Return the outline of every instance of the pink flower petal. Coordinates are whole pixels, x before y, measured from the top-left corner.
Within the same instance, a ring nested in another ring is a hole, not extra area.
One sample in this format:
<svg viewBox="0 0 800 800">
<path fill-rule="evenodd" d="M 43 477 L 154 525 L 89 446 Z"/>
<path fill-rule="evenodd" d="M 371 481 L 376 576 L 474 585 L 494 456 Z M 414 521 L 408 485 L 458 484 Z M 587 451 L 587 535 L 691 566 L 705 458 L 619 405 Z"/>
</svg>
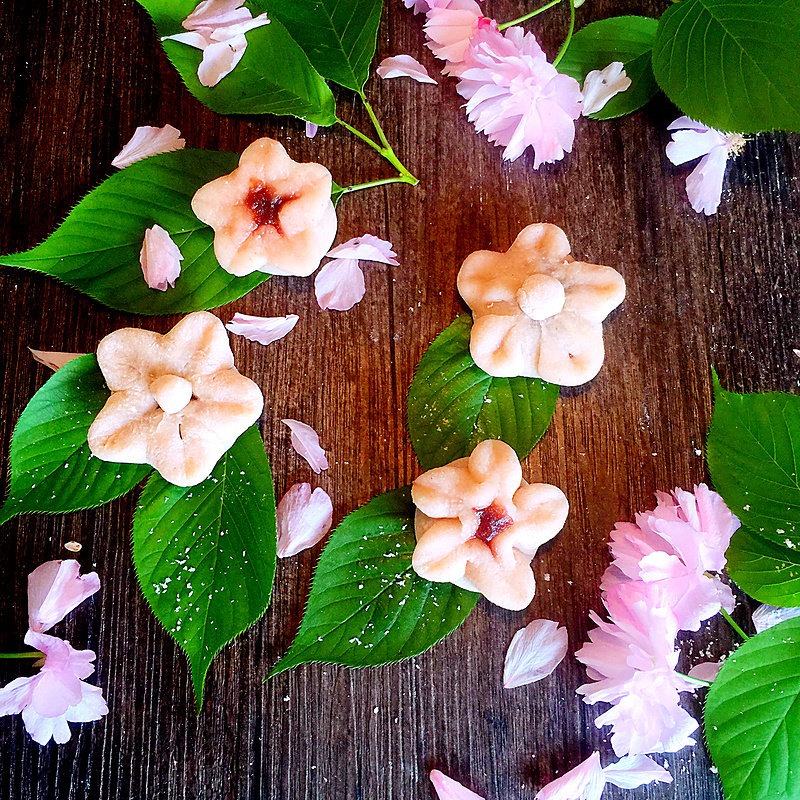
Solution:
<svg viewBox="0 0 800 800">
<path fill-rule="evenodd" d="M 89 597 L 100 589 L 100 581 L 98 575 L 94 572 L 81 576 L 79 563 L 74 560 L 54 560 L 42 564 L 28 575 L 28 602 L 29 626 L 32 631 L 41 633 L 48 630 Z"/>
<path fill-rule="evenodd" d="M 281 420 L 291 429 L 291 443 L 296 452 L 308 462 L 314 472 L 318 474 L 329 467 L 325 452 L 319 444 L 319 437 L 316 431 L 305 423 L 291 419 Z"/>
<path fill-rule="evenodd" d="M 752 620 L 758 634 L 780 623 L 800 616 L 800 607 L 782 608 L 766 604 L 762 604 L 754 612 L 752 616 Z"/>
<path fill-rule="evenodd" d="M 551 674 L 564 658 L 568 647 L 568 635 L 565 628 L 559 628 L 558 623 L 540 618 L 531 622 L 515 634 L 508 649 L 505 660 L 503 682 L 505 688 L 513 688 L 535 682 Z"/>
<path fill-rule="evenodd" d="M 694 160 L 709 153 L 715 148 L 725 146 L 725 137 L 717 131 L 708 129 L 703 131 L 691 130 L 680 130 L 672 133 L 672 139 L 665 149 L 666 155 L 673 164 L 678 165 Z"/>
<path fill-rule="evenodd" d="M 226 324 L 226 328 L 236 335 L 240 335 L 249 340 L 257 342 L 263 345 L 267 345 L 283 338 L 294 328 L 299 320 L 299 315 L 291 314 L 281 317 L 262 317 L 236 313 L 232 319 Z"/>
<path fill-rule="evenodd" d="M 429 776 L 439 800 L 485 800 L 483 798 L 449 777 L 438 770 L 432 770 Z"/>
<path fill-rule="evenodd" d="M 720 146 L 712 149 L 710 153 L 704 157 L 686 179 L 686 190 L 691 206 L 695 211 L 708 215 L 715 214 L 720 204 L 724 178 L 727 163 L 728 153 L 725 147 Z"/>
<path fill-rule="evenodd" d="M 615 763 L 607 766 L 602 770 L 606 782 L 615 786 L 625 789 L 634 789 L 653 782 L 671 783 L 673 779 L 669 771 L 660 765 L 651 758 L 645 755 L 637 755 L 633 756 L 626 756 Z"/>
<path fill-rule="evenodd" d="M 218 42 L 214 42 L 203 49 L 203 56 L 198 69 L 198 79 L 202 85 L 210 88 L 215 86 L 237 66 L 243 56 L 247 46 L 247 40 L 242 33 L 231 38 Z"/>
<path fill-rule="evenodd" d="M 420 83 L 437 84 L 437 81 L 430 76 L 426 68 L 418 61 L 410 55 L 401 54 L 396 56 L 385 58 L 377 68 L 377 74 L 384 79 L 388 79 L 402 77 L 408 77 Z"/>
<path fill-rule="evenodd" d="M 616 61 L 611 63 L 602 70 L 592 70 L 586 75 L 582 89 L 583 99 L 582 114 L 586 116 L 598 112 L 603 109 L 610 99 L 621 92 L 626 91 L 631 85 L 631 80 L 626 73 L 622 62 Z"/>
<path fill-rule="evenodd" d="M 370 234 L 366 234 L 362 236 L 354 238 L 334 248 L 327 253 L 327 257 L 339 259 L 351 259 L 383 263 L 394 266 L 398 266 L 397 254 L 393 251 L 391 243 Z"/>
<path fill-rule="evenodd" d="M 183 20 L 182 25 L 188 30 L 196 30 L 204 28 L 217 29 L 239 24 L 248 20 L 252 17 L 248 9 L 243 7 L 243 0 L 205 0 L 198 4 L 194 10 Z"/>
<path fill-rule="evenodd" d="M 404 5 L 408 8 L 413 10 L 414 13 L 426 13 L 430 8 L 429 0 L 403 0 Z"/>
<path fill-rule="evenodd" d="M 181 136 L 180 131 L 171 125 L 167 124 L 162 127 L 144 126 L 137 127 L 132 137 L 112 162 L 112 166 L 123 168 L 150 156 L 179 150 L 185 148 L 185 141 Z"/>
<path fill-rule="evenodd" d="M 305 134 L 309 139 L 313 139 L 316 135 L 318 131 L 319 126 L 313 123 L 307 122 L 305 126 Z"/>
<path fill-rule="evenodd" d="M 166 230 L 156 224 L 146 230 L 140 255 L 140 261 L 145 281 L 150 288 L 166 292 L 168 286 L 173 287 L 180 274 L 183 255 Z"/>
<path fill-rule="evenodd" d="M 278 504 L 277 508 L 278 558 L 290 557 L 317 544 L 330 530 L 332 523 L 333 505 L 330 497 L 322 488 L 316 488 L 312 493 L 310 483 L 297 483 L 289 489 Z"/>
<path fill-rule="evenodd" d="M 536 795 L 534 800 L 600 800 L 605 784 L 605 779 L 601 765 L 599 753 L 595 751 L 590 757 L 571 770 L 542 788 Z"/>
<path fill-rule="evenodd" d="M 694 666 L 688 673 L 689 677 L 708 682 L 713 683 L 722 667 L 724 662 L 719 660 L 718 662 L 702 662 Z"/>
<path fill-rule="evenodd" d="M 363 298 L 366 290 L 363 273 L 356 260 L 337 258 L 326 264 L 317 274 L 315 281 L 315 294 L 320 308 L 341 311 L 349 310 Z"/>
<path fill-rule="evenodd" d="M 473 36 L 483 16 L 480 6 L 473 0 L 461 0 L 461 2 L 431 7 L 426 16 L 424 31 L 428 40 L 426 44 L 436 57 L 455 65 L 463 61 Z"/>
<path fill-rule="evenodd" d="M 28 348 L 35 360 L 54 371 L 60 368 L 71 361 L 86 354 L 80 353 L 36 350 L 32 348 Z"/>
</svg>

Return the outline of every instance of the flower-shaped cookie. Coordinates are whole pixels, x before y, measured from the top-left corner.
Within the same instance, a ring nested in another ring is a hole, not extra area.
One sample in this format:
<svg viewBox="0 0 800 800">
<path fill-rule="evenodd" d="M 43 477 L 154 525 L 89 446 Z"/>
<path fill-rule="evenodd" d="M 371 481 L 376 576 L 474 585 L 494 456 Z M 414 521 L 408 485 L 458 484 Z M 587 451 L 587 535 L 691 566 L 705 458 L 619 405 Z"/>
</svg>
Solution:
<svg viewBox="0 0 800 800">
<path fill-rule="evenodd" d="M 486 440 L 477 445 L 470 456 L 424 473 L 415 480 L 412 487 L 412 499 L 417 508 L 415 523 L 417 542 L 412 559 L 413 569 L 423 578 L 437 582 L 449 582 L 466 589 L 479 592 L 495 605 L 514 610 L 524 609 L 534 597 L 535 583 L 530 564 L 538 548 L 561 530 L 568 514 L 568 500 L 559 488 L 546 484 L 529 484 L 524 480 L 515 450 L 500 440 Z"/>
<path fill-rule="evenodd" d="M 279 275 L 307 276 L 314 272 L 333 243 L 337 228 L 337 218 L 331 197 L 332 181 L 330 172 L 320 164 L 294 162 L 280 143 L 267 137 L 252 143 L 241 155 L 238 167 L 231 173 L 202 186 L 192 198 L 192 209 L 199 219 L 214 229 L 214 252 L 221 266 L 233 275 L 242 276 L 258 271 Z"/>
<path fill-rule="evenodd" d="M 602 321 L 625 299 L 625 283 L 621 275 L 612 268 L 573 260 L 570 256 L 570 245 L 563 231 L 553 224 L 533 224 L 523 229 L 507 252 L 478 251 L 470 255 L 462 265 L 457 281 L 459 292 L 473 312 L 474 325 L 471 332 L 470 351 L 476 365 L 494 377 L 538 377 L 555 384 L 567 386 L 579 385 L 596 377 L 604 360 Z"/>
<path fill-rule="evenodd" d="M 112 394 L 88 430 L 88 446 L 95 457 L 111 462 L 151 464 L 168 482 L 181 486 L 195 485 L 208 477 L 218 461 L 242 433 L 258 419 L 263 407 L 263 397 L 257 385 L 236 370 L 226 331 L 220 320 L 209 312 L 190 313 L 165 335 L 143 330 L 128 328 L 115 331 L 101 340 L 96 353 L 99 366 Z"/>
</svg>

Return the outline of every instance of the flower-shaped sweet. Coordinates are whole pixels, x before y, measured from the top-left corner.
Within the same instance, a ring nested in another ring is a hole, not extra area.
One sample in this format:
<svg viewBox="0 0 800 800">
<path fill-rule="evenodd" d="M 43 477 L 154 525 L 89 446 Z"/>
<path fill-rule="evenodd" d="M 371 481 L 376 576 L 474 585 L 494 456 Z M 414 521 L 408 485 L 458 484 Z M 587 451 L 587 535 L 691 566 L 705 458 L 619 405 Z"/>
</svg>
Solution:
<svg viewBox="0 0 800 800">
<path fill-rule="evenodd" d="M 181 486 L 195 485 L 208 477 L 218 461 L 242 433 L 258 419 L 263 407 L 263 397 L 257 385 L 236 370 L 226 331 L 221 321 L 211 313 L 201 311 L 189 314 L 165 335 L 143 330 L 128 328 L 115 331 L 101 340 L 97 350 L 97 359 L 111 395 L 89 428 L 88 443 L 92 454 L 106 462 L 151 464 L 168 482 Z"/>
<path fill-rule="evenodd" d="M 214 180 L 200 188 L 192 198 L 192 208 L 198 219 L 214 228 L 214 252 L 221 266 L 233 275 L 242 276 L 258 271 L 279 275 L 307 276 L 314 272 L 333 243 L 337 228 L 337 218 L 331 197 L 332 181 L 330 172 L 320 164 L 294 162 L 280 143 L 267 137 L 252 143 L 241 155 L 238 167 L 231 173 Z"/>
<path fill-rule="evenodd" d="M 546 484 L 529 484 L 523 480 L 519 459 L 511 447 L 500 440 L 486 440 L 477 445 L 470 456 L 424 473 L 415 480 L 412 487 L 412 499 L 417 508 L 415 523 L 417 542 L 412 559 L 413 569 L 423 578 L 437 582 L 449 582 L 466 589 L 479 592 L 495 605 L 514 610 L 524 609 L 534 597 L 535 583 L 530 564 L 539 547 L 558 533 L 564 525 L 568 511 L 568 500 L 559 488 Z"/>
<path fill-rule="evenodd" d="M 471 333 L 470 352 L 476 364 L 494 377 L 538 377 L 555 384 L 567 386 L 579 385 L 596 377 L 604 360 L 602 321 L 625 299 L 625 281 L 613 268 L 573 260 L 570 256 L 570 245 L 563 231 L 553 224 L 533 224 L 523 229 L 507 252 L 478 251 L 467 257 L 460 270 L 457 281 L 459 293 L 472 310 L 474 323 Z"/>
</svg>

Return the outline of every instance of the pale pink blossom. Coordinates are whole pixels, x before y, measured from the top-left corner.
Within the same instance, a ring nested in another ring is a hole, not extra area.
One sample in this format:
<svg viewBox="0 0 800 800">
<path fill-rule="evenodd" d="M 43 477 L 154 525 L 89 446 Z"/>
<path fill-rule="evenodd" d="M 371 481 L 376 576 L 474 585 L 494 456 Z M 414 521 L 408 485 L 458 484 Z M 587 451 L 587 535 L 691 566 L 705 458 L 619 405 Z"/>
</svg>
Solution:
<svg viewBox="0 0 800 800">
<path fill-rule="evenodd" d="M 625 789 L 634 789 L 653 782 L 671 783 L 673 779 L 671 773 L 648 756 L 641 755 L 627 756 L 603 768 L 603 772 L 606 783 Z"/>
<path fill-rule="evenodd" d="M 724 663 L 724 659 L 716 662 L 703 662 L 699 663 L 690 669 L 687 676 L 704 682 L 713 683 L 722 667 Z"/>
<path fill-rule="evenodd" d="M 424 65 L 410 55 L 401 54 L 391 57 L 387 57 L 381 62 L 376 71 L 379 76 L 384 79 L 388 79 L 402 77 L 408 77 L 420 83 L 437 84 L 437 81 L 430 76 Z"/>
<path fill-rule="evenodd" d="M 277 555 L 282 558 L 292 556 L 315 545 L 325 537 L 332 525 L 333 505 L 330 497 L 323 489 L 318 487 L 312 493 L 310 483 L 296 483 L 288 490 L 277 506 L 277 530 L 278 538 Z"/>
<path fill-rule="evenodd" d="M 32 355 L 35 361 L 55 371 L 76 358 L 86 354 L 80 353 L 49 351 L 44 351 L 28 348 Z"/>
<path fill-rule="evenodd" d="M 315 278 L 315 293 L 318 304 L 322 310 L 347 311 L 359 302 L 364 296 L 366 289 L 364 275 L 358 264 L 357 260 L 336 258 L 324 265 Z"/>
<path fill-rule="evenodd" d="M 382 263 L 398 267 L 397 253 L 393 251 L 391 243 L 370 234 L 365 234 L 361 236 L 351 239 L 328 252 L 327 257 L 332 258 L 361 260 Z"/>
<path fill-rule="evenodd" d="M 179 130 L 170 124 L 166 124 L 162 127 L 146 126 L 137 127 L 132 137 L 111 163 L 118 168 L 124 168 L 140 160 L 154 155 L 176 151 L 185 148 L 185 142 Z"/>
<path fill-rule="evenodd" d="M 100 589 L 100 579 L 95 571 L 81 576 L 79 562 L 73 559 L 47 561 L 28 574 L 28 604 L 29 628 L 33 631 L 39 633 L 46 631 L 59 622 L 71 611 Z"/>
<path fill-rule="evenodd" d="M 265 317 L 243 314 L 237 312 L 231 320 L 225 326 L 230 332 L 266 346 L 281 339 L 293 330 L 299 320 L 299 316 L 294 314 L 276 317 Z"/>
<path fill-rule="evenodd" d="M 692 120 L 686 116 L 681 116 L 668 126 L 668 130 L 673 131 L 671 141 L 666 148 L 666 155 L 673 164 L 678 165 L 700 158 L 701 160 L 687 178 L 686 183 L 687 194 L 694 210 L 709 215 L 715 214 L 720 204 L 725 171 L 729 157 L 739 155 L 746 141 L 742 135 L 735 133 L 724 133 Z"/>
<path fill-rule="evenodd" d="M 429 0 L 402 0 L 406 8 L 412 9 L 415 14 L 427 12 L 430 8 Z"/>
<path fill-rule="evenodd" d="M 319 126 L 317 124 L 306 122 L 305 129 L 305 134 L 309 139 L 313 139 L 316 135 L 318 131 Z"/>
<path fill-rule="evenodd" d="M 52 738 L 61 745 L 72 737 L 68 722 L 87 722 L 100 719 L 108 710 L 100 689 L 81 680 L 93 674 L 95 654 L 91 651 L 76 651 L 68 643 L 55 637 L 29 630 L 25 637 L 25 644 L 44 653 L 45 659 L 39 673 L 31 677 L 20 677 L 0 689 L 0 716 L 21 713 L 27 731 L 37 743 L 44 745 Z"/>
<path fill-rule="evenodd" d="M 180 275 L 183 255 L 166 230 L 156 224 L 146 229 L 140 254 L 140 263 L 145 281 L 150 288 L 161 291 L 166 291 L 168 287 L 174 287 L 175 282 Z"/>
<path fill-rule="evenodd" d="M 463 62 L 472 38 L 477 30 L 483 25 L 497 27 L 495 23 L 484 16 L 480 7 L 475 0 L 450 0 L 450 2 L 433 5 L 427 13 L 424 30 L 428 40 L 426 45 L 436 57 L 448 63 L 446 75 Z"/>
<path fill-rule="evenodd" d="M 505 688 L 513 688 L 535 682 L 551 674 L 564 658 L 568 647 L 568 636 L 566 628 L 560 628 L 556 622 L 544 619 L 534 620 L 514 635 L 505 657 L 503 683 Z"/>
<path fill-rule="evenodd" d="M 247 46 L 245 34 L 249 31 L 271 23 L 266 14 L 261 14 L 254 18 L 250 10 L 243 6 L 243 0 L 203 0 L 181 24 L 188 32 L 164 37 L 202 50 L 203 56 L 198 69 L 198 78 L 201 84 L 208 87 L 215 86 L 236 67 L 243 56 Z"/>
<path fill-rule="evenodd" d="M 432 770 L 429 775 L 439 800 L 484 800 L 484 798 L 478 795 L 438 770 Z"/>
<path fill-rule="evenodd" d="M 525 33 L 521 27 L 513 27 L 501 32 L 489 25 L 478 29 L 472 39 L 463 63 L 458 72 L 460 79 L 457 90 L 467 101 L 466 107 L 468 119 L 495 144 L 504 147 L 503 159 L 516 160 L 529 146 L 534 150 L 534 170 L 544 163 L 551 163 L 561 159 L 573 146 L 576 120 L 581 114 L 581 91 L 576 80 L 560 73 L 548 62 L 533 33 Z"/>
<path fill-rule="evenodd" d="M 616 61 L 611 63 L 602 70 L 592 70 L 585 77 L 582 89 L 583 101 L 581 113 L 585 116 L 596 113 L 603 109 L 610 99 L 620 93 L 627 90 L 631 85 L 631 79 L 627 76 L 622 62 Z"/>
<path fill-rule="evenodd" d="M 329 467 L 325 451 L 319 444 L 319 437 L 316 431 L 305 423 L 290 418 L 281 420 L 291 429 L 291 443 L 296 452 L 308 462 L 314 472 L 318 474 Z"/>
<path fill-rule="evenodd" d="M 763 604 L 753 611 L 752 620 L 757 633 L 760 633 L 783 622 L 800 616 L 800 607 L 781 608 L 767 604 Z"/>
</svg>

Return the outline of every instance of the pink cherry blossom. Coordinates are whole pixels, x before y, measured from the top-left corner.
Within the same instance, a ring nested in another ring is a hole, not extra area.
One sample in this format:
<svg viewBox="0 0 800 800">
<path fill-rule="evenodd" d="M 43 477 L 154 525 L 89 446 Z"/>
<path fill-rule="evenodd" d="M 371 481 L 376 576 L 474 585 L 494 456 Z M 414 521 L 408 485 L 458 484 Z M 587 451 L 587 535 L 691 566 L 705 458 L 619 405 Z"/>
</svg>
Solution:
<svg viewBox="0 0 800 800">
<path fill-rule="evenodd" d="M 28 577 L 28 602 L 29 628 L 33 631 L 39 633 L 46 631 L 62 620 L 71 611 L 100 589 L 100 581 L 97 573 L 93 572 L 81 576 L 79 561 L 71 559 L 48 561 L 33 570 Z"/>
<path fill-rule="evenodd" d="M 354 238 L 334 248 L 326 256 L 330 258 L 351 259 L 377 262 L 394 266 L 398 266 L 397 254 L 393 251 L 391 243 L 370 234 L 365 234 L 359 237 Z"/>
<path fill-rule="evenodd" d="M 265 345 L 270 344 L 281 339 L 293 330 L 299 320 L 299 315 L 289 314 L 282 317 L 265 317 L 243 314 L 237 312 L 231 320 L 226 324 L 226 328 L 236 335 L 240 335 L 249 340 Z"/>
<path fill-rule="evenodd" d="M 183 255 L 166 230 L 157 224 L 146 229 L 140 254 L 140 263 L 145 281 L 150 288 L 161 291 L 166 291 L 168 287 L 174 287 L 175 282 L 180 275 Z"/>
<path fill-rule="evenodd" d="M 611 63 L 602 70 L 592 70 L 586 75 L 582 88 L 583 101 L 582 114 L 586 116 L 601 111 L 612 97 L 628 89 L 632 82 L 627 76 L 622 62 L 616 61 Z"/>
<path fill-rule="evenodd" d="M 55 371 L 76 358 L 86 354 L 80 353 L 36 350 L 32 348 L 28 348 L 32 355 L 35 361 Z"/>
<path fill-rule="evenodd" d="M 534 151 L 534 170 L 544 163 L 555 162 L 571 151 L 575 133 L 575 121 L 581 114 L 581 87 L 573 78 L 559 73 L 546 58 L 533 33 L 525 33 L 521 27 L 513 27 L 501 32 L 491 26 L 483 26 L 475 32 L 458 73 L 460 79 L 457 90 L 467 101 L 466 107 L 468 119 L 495 144 L 504 147 L 503 159 L 516 160 L 530 146 Z"/>
<path fill-rule="evenodd" d="M 81 680 L 93 674 L 95 654 L 91 651 L 76 651 L 68 643 L 55 637 L 29 630 L 25 637 L 25 644 L 45 654 L 44 664 L 36 676 L 18 678 L 0 689 L 0 716 L 21 713 L 27 731 L 37 743 L 44 745 L 52 738 L 61 745 L 72 737 L 68 722 L 87 722 L 99 719 L 109 711 L 100 689 Z"/>
<path fill-rule="evenodd" d="M 571 770 L 542 788 L 533 800 L 599 800 L 607 783 L 623 788 L 632 789 L 655 781 L 669 783 L 673 780 L 669 772 L 647 756 L 641 755 L 626 757 L 604 768 L 602 768 L 599 754 L 596 750 L 587 759 Z"/>
<path fill-rule="evenodd" d="M 201 84 L 208 87 L 215 86 L 236 67 L 243 56 L 247 45 L 245 34 L 249 31 L 271 23 L 266 14 L 261 14 L 254 18 L 249 10 L 243 6 L 243 0 L 203 0 L 183 22 L 183 27 L 189 32 L 171 35 L 162 38 L 180 42 L 203 51 L 203 56 L 198 69 L 198 78 Z"/>
<path fill-rule="evenodd" d="M 132 137 L 111 163 L 118 168 L 123 168 L 150 156 L 179 150 L 185 148 L 185 142 L 179 130 L 167 123 L 164 127 L 143 126 L 137 127 Z"/>
<path fill-rule="evenodd" d="M 305 134 L 309 139 L 313 139 L 316 135 L 318 131 L 319 126 L 313 123 L 307 122 L 305 126 Z"/>
<path fill-rule="evenodd" d="M 701 160 L 687 178 L 686 183 L 687 194 L 693 209 L 706 215 L 715 214 L 720 204 L 725 171 L 729 157 L 739 155 L 746 141 L 742 135 L 735 133 L 724 133 L 692 120 L 686 116 L 681 116 L 668 126 L 668 130 L 672 131 L 672 141 L 666 146 L 666 155 L 673 164 L 678 165 L 700 158 Z"/>
<path fill-rule="evenodd" d="M 800 616 L 800 608 L 796 607 L 782 608 L 766 604 L 762 604 L 753 613 L 752 620 L 757 633 L 760 633 L 783 622 Z"/>
<path fill-rule="evenodd" d="M 320 446 L 318 433 L 307 424 L 293 419 L 284 419 L 282 420 L 291 430 L 291 443 L 296 452 L 308 462 L 314 472 L 318 474 L 329 467 L 328 461 L 324 450 Z"/>
<path fill-rule="evenodd" d="M 484 800 L 484 798 L 478 795 L 438 770 L 432 770 L 429 776 L 439 800 Z"/>
<path fill-rule="evenodd" d="M 384 79 L 388 79 L 402 77 L 408 77 L 420 83 L 437 84 L 437 81 L 430 76 L 425 66 L 410 55 L 401 54 L 391 57 L 385 58 L 380 64 L 377 69 L 377 74 Z"/>
<path fill-rule="evenodd" d="M 332 523 L 333 506 L 330 496 L 322 489 L 318 487 L 312 493 L 310 483 L 296 483 L 289 489 L 278 504 L 277 508 L 278 558 L 290 557 L 317 544 L 330 530 Z"/>
<path fill-rule="evenodd" d="M 337 258 L 325 264 L 315 277 L 315 293 L 319 307 L 324 310 L 347 311 L 362 300 L 366 291 L 364 275 L 358 264 L 358 260 Z"/>
<path fill-rule="evenodd" d="M 564 627 L 559 628 L 558 623 L 544 619 L 534 620 L 514 635 L 505 658 L 503 681 L 505 688 L 513 688 L 535 682 L 551 674 L 564 658 L 568 647 L 568 634 Z"/>
<path fill-rule="evenodd" d="M 424 30 L 428 40 L 426 44 L 436 57 L 448 63 L 447 74 L 463 62 L 473 36 L 481 25 L 493 25 L 496 29 L 496 23 L 486 18 L 476 0 L 450 0 L 450 2 L 433 5 L 427 12 Z"/>
</svg>

